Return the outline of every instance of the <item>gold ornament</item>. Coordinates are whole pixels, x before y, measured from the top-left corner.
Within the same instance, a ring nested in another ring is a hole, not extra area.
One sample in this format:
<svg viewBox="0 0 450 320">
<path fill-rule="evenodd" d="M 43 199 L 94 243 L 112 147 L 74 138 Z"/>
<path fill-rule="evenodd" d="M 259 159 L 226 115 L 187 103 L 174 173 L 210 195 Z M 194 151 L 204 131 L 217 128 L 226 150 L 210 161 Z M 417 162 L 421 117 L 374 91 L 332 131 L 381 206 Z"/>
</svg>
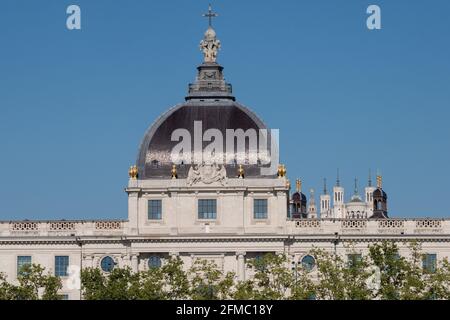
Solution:
<svg viewBox="0 0 450 320">
<path fill-rule="evenodd" d="M 176 179 L 178 178 L 177 174 L 177 170 L 176 165 L 173 165 L 172 168 L 171 172 L 172 176 L 172 179 Z"/>
<path fill-rule="evenodd" d="M 299 179 L 297 179 L 296 182 L 296 190 L 297 192 L 301 192 L 302 186 L 302 181 Z"/>
<path fill-rule="evenodd" d="M 239 165 L 238 172 L 238 178 L 243 179 L 245 175 L 245 173 L 244 169 L 242 165 Z"/>
<path fill-rule="evenodd" d="M 380 189 L 382 189 L 382 177 L 381 175 L 377 175 L 377 187 Z"/>
<path fill-rule="evenodd" d="M 277 174 L 279 178 L 285 177 L 287 172 L 285 165 L 281 164 L 278 166 L 278 170 Z"/>
<path fill-rule="evenodd" d="M 138 169 L 136 165 L 132 166 L 131 166 L 128 173 L 130 178 L 131 179 L 136 180 L 138 177 Z"/>
</svg>

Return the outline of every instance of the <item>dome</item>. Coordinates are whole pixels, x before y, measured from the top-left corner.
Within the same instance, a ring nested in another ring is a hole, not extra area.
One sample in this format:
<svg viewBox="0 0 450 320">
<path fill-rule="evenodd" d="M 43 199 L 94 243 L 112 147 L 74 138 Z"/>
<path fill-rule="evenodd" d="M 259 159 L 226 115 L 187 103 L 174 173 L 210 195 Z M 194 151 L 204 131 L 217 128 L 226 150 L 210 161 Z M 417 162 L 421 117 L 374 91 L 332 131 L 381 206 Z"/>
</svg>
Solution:
<svg viewBox="0 0 450 320">
<path fill-rule="evenodd" d="M 261 119 L 254 113 L 246 107 L 237 102 L 232 95 L 232 86 L 225 82 L 222 71 L 223 67 L 215 63 L 204 63 L 198 67 L 198 75 L 195 83 L 189 85 L 189 93 L 184 103 L 177 105 L 159 117 L 153 125 L 147 130 L 140 146 L 137 161 L 139 179 L 171 179 L 171 171 L 174 163 L 171 156 L 173 148 L 180 144 L 181 137 L 178 135 L 172 142 L 172 136 L 176 130 L 180 129 L 190 136 L 185 139 L 189 141 L 192 153 L 197 144 L 203 150 L 215 140 L 216 135 L 207 139 L 204 135 L 208 130 L 220 133 L 222 137 L 223 153 L 226 154 L 229 149 L 233 148 L 235 157 L 238 152 L 239 139 L 233 138 L 228 144 L 227 130 L 239 131 L 243 133 L 254 133 L 255 139 L 259 141 L 260 129 L 268 129 Z M 253 148 L 249 148 L 250 137 L 246 136 L 240 140 L 245 139 L 245 164 L 235 162 L 225 165 L 228 177 L 237 177 L 238 164 L 242 164 L 246 178 L 276 177 L 276 168 L 273 175 L 268 175 L 260 169 L 269 168 L 271 164 L 263 165 L 260 161 L 258 151 Z M 177 177 L 183 179 L 187 177 L 191 164 L 180 162 L 177 166 Z M 267 148 L 270 154 L 272 142 L 269 134 L 267 141 Z M 216 163 L 222 165 L 223 161 Z"/>
<path fill-rule="evenodd" d="M 350 203 L 361 203 L 363 202 L 360 196 L 359 195 L 356 195 L 352 196 L 352 197 L 350 201 Z"/>
<path fill-rule="evenodd" d="M 164 114 L 147 130 L 140 147 L 137 162 L 140 179 L 163 178 L 170 179 L 172 166 L 171 151 L 180 141 L 172 141 L 171 137 L 173 132 L 178 129 L 187 129 L 191 135 L 191 144 L 193 147 L 195 137 L 194 122 L 201 122 L 203 133 L 209 129 L 218 129 L 226 138 L 226 129 L 241 129 L 246 132 L 249 129 L 255 129 L 255 132 L 259 132 L 259 129 L 266 129 L 264 123 L 252 112 L 247 108 L 234 101 L 200 101 L 192 100 L 184 104 L 178 105 L 168 111 Z M 261 177 L 260 165 L 254 164 L 252 165 L 244 165 L 245 177 Z M 183 166 L 183 164 L 177 168 L 179 178 L 186 178 L 190 165 Z M 228 176 L 232 177 L 237 170 L 237 166 L 232 164 L 226 166 Z M 203 141 L 203 149 L 212 142 L 209 141 Z M 248 144 L 246 144 L 246 152 L 248 152 Z M 224 153 L 226 148 L 224 145 Z"/>
<path fill-rule="evenodd" d="M 380 188 L 376 189 L 373 193 L 373 197 L 376 198 L 385 198 L 386 200 L 387 196 L 387 194 L 381 189 Z"/>
<path fill-rule="evenodd" d="M 301 202 L 306 202 L 307 200 L 307 199 L 306 195 L 300 192 L 295 192 L 292 196 L 293 203 L 294 202 L 298 203 Z"/>
</svg>

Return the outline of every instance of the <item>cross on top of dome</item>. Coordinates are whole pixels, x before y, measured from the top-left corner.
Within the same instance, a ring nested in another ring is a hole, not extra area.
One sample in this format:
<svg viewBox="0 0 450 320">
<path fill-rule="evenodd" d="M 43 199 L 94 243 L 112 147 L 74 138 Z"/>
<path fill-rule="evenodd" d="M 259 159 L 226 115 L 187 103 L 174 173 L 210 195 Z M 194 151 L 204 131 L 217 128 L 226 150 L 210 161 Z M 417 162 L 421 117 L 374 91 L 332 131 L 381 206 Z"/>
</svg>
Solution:
<svg viewBox="0 0 450 320">
<path fill-rule="evenodd" d="M 203 13 L 203 17 L 207 17 L 209 21 L 209 26 L 211 29 L 212 25 L 212 19 L 219 16 L 218 15 L 218 14 L 212 11 L 212 7 L 210 3 L 209 5 L 209 8 L 208 13 L 204 14 Z"/>
</svg>

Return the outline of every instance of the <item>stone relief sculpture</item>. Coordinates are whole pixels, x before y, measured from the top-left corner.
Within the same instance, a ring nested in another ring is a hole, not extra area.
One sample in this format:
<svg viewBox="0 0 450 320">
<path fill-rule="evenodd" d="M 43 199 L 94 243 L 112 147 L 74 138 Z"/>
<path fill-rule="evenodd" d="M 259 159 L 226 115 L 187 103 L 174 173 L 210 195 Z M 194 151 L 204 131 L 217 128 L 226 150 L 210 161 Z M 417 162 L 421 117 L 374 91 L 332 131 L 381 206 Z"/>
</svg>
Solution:
<svg viewBox="0 0 450 320">
<path fill-rule="evenodd" d="M 226 185 L 227 181 L 227 175 L 225 166 L 215 164 L 211 165 L 207 164 L 201 165 L 193 165 L 189 170 L 187 180 L 187 185 L 191 186 L 197 183 L 202 182 L 205 184 L 210 184 L 218 182 L 222 185 Z"/>
</svg>

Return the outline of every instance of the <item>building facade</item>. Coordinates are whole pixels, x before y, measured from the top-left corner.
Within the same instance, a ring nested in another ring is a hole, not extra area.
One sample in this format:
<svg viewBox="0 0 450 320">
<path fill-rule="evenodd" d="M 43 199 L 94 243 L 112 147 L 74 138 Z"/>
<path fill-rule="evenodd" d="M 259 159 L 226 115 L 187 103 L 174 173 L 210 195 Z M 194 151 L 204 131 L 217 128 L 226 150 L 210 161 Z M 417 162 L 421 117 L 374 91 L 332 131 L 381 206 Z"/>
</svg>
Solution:
<svg viewBox="0 0 450 320">
<path fill-rule="evenodd" d="M 314 246 L 343 254 L 348 253 L 348 246 L 351 242 L 357 251 L 364 253 L 369 244 L 385 240 L 397 241 L 406 253 L 405 241 L 416 240 L 422 243 L 423 250 L 439 259 L 450 256 L 450 219 L 389 219 L 387 215 L 387 196 L 378 177 L 378 186 L 373 188 L 370 181 L 366 187 L 364 200 L 359 196 L 356 182 L 354 195 L 348 203 L 344 203 L 344 192 L 338 178 L 331 195 L 327 192 L 326 183 L 317 208 L 313 189 L 308 206 L 306 197 L 301 191 L 301 182 L 297 180 L 295 193 L 291 196 L 291 186 L 286 174 L 286 168 L 280 164 L 274 174 L 259 161 L 253 162 L 254 152 L 245 142 L 255 138 L 250 133 L 267 129 L 263 121 L 252 111 L 236 101 L 232 93 L 232 86 L 224 81 L 223 67 L 216 62 L 220 43 L 211 23 L 200 46 L 205 60 L 197 69 L 196 82 L 190 85 L 185 101 L 171 108 L 154 122 L 145 134 L 139 149 L 136 165 L 130 168 L 126 192 L 128 196 L 128 219 L 105 221 L 0 221 L 0 270 L 14 282 L 22 265 L 30 263 L 40 264 L 56 275 L 62 277 L 64 286 L 60 293 L 70 299 L 80 299 L 80 289 L 71 281 L 77 270 L 90 267 L 99 267 L 106 273 L 117 267 L 129 267 L 137 271 L 159 266 L 171 257 L 180 257 L 188 269 L 197 258 L 214 261 L 223 271 L 234 271 L 239 281 L 250 277 L 245 262 L 261 254 L 270 252 L 287 254 L 294 263 L 300 263 L 305 259 L 311 259 L 308 253 Z M 201 162 L 185 156 L 187 146 L 196 146 L 214 156 L 203 158 L 194 151 L 193 158 L 200 157 Z M 238 146 L 230 149 L 216 144 L 213 149 L 207 147 L 220 136 L 227 137 L 231 138 Z M 239 129 L 244 133 L 244 142 L 239 142 Z M 202 132 L 203 139 L 196 139 L 197 132 Z M 179 161 L 175 164 L 174 149 Z M 223 164 L 216 159 L 228 159 Z M 186 148 L 177 149 L 181 142 Z M 272 152 L 275 145 L 270 143 Z"/>
</svg>

